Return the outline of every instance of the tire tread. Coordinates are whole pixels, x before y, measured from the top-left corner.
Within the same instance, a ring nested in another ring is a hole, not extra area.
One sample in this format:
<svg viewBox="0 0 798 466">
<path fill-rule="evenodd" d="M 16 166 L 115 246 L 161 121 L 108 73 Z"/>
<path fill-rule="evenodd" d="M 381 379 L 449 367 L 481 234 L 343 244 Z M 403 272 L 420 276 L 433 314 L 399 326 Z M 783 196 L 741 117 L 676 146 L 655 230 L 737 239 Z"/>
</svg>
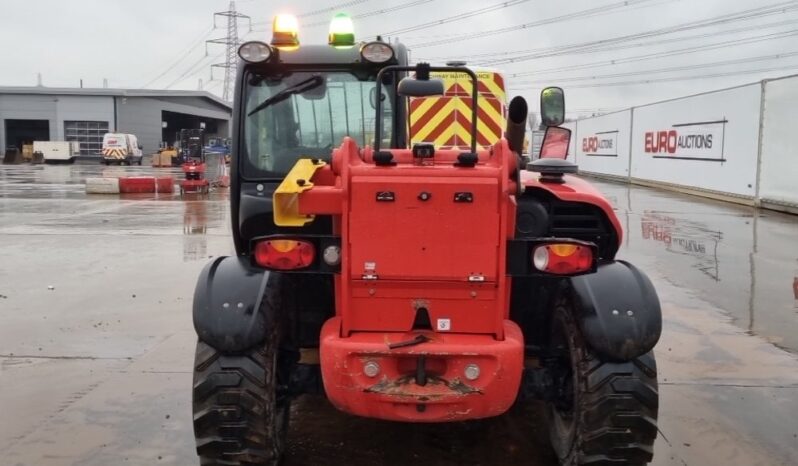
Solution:
<svg viewBox="0 0 798 466">
<path fill-rule="evenodd" d="M 653 445 L 658 433 L 656 421 L 659 407 L 656 363 L 652 351 L 631 361 L 622 362 L 601 360 L 584 342 L 578 327 L 568 309 L 567 303 L 562 303 L 556 312 L 561 314 L 554 319 L 560 319 L 565 327 L 566 337 L 578 357 L 576 366 L 581 384 L 577 404 L 578 418 L 576 435 L 569 454 L 560 461 L 564 466 L 645 465 L 653 459 Z"/>
<path fill-rule="evenodd" d="M 272 431 L 268 422 L 269 396 L 274 396 L 274 391 L 268 391 L 268 370 L 266 349 L 254 349 L 239 355 L 221 355 L 208 344 L 198 341 L 194 379 L 194 415 L 193 419 L 197 452 L 203 465 L 251 466 L 273 466 L 278 464 L 279 453 L 273 440 L 277 433 Z"/>
</svg>

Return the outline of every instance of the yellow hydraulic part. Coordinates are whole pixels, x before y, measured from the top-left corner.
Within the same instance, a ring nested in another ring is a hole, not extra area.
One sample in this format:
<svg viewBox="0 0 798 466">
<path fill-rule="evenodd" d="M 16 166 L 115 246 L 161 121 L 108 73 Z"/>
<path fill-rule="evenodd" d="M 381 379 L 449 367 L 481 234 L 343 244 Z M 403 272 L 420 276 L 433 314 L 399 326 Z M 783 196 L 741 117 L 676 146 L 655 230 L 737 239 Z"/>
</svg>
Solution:
<svg viewBox="0 0 798 466">
<path fill-rule="evenodd" d="M 327 164 L 322 161 L 307 159 L 300 159 L 292 168 L 273 194 L 273 213 L 275 225 L 282 226 L 301 227 L 314 220 L 314 215 L 299 214 L 299 195 L 313 187 L 311 180 L 317 170 Z"/>
</svg>

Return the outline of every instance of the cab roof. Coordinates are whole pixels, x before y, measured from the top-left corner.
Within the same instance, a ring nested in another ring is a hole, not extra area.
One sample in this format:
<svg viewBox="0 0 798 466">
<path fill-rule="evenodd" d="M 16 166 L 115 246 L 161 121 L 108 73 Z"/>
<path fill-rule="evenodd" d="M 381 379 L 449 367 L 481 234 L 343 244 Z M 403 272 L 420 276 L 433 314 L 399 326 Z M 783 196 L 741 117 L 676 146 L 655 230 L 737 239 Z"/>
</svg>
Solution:
<svg viewBox="0 0 798 466">
<path fill-rule="evenodd" d="M 327 45 L 302 45 L 293 49 L 275 49 L 276 55 L 276 60 L 270 60 L 268 64 L 299 65 L 316 65 L 320 66 L 353 65 L 373 66 L 377 68 L 393 64 L 405 65 L 407 61 L 407 54 L 406 47 L 402 44 L 397 43 L 389 44 L 395 51 L 394 60 L 380 64 L 373 64 L 362 59 L 360 49 L 367 42 L 361 42 L 351 47 L 339 48 Z"/>
</svg>

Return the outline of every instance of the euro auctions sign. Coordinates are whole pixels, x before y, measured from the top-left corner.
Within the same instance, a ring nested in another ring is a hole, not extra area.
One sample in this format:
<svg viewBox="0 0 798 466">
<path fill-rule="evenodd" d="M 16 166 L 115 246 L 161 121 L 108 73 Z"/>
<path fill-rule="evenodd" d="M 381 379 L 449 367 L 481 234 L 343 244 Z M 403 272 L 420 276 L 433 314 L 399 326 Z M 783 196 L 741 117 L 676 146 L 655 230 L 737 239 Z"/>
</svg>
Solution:
<svg viewBox="0 0 798 466">
<path fill-rule="evenodd" d="M 608 131 L 590 135 L 582 138 L 582 151 L 584 155 L 589 156 L 617 157 L 617 141 L 618 131 Z"/>
<path fill-rule="evenodd" d="M 648 154 L 653 154 L 653 158 L 725 162 L 724 151 L 725 127 L 729 120 L 724 119 L 715 121 L 672 124 L 670 128 L 658 130 L 646 131 L 644 135 L 644 151 Z"/>
</svg>

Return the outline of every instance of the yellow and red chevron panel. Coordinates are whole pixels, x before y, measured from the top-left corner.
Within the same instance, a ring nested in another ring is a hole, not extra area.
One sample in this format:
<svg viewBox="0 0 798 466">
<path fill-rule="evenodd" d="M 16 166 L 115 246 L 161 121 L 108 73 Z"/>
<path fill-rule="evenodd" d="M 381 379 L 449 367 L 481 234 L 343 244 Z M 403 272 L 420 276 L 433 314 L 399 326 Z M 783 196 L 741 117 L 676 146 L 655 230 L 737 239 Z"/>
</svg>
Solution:
<svg viewBox="0 0 798 466">
<path fill-rule="evenodd" d="M 127 155 L 127 150 L 123 148 L 104 148 L 102 152 L 103 157 L 107 158 L 118 159 L 124 159 Z"/>
<path fill-rule="evenodd" d="M 456 147 L 467 148 L 471 142 L 471 100 L 472 84 L 470 77 L 456 73 L 432 73 L 433 77 L 444 80 L 445 93 L 440 97 L 414 98 L 410 101 L 409 124 L 410 143 L 429 142 L 440 148 L 449 148 Z M 502 136 L 506 121 L 506 95 L 503 78 L 499 73 L 487 71 L 478 71 L 478 104 L 477 145 L 484 147 L 493 146 Z"/>
</svg>

